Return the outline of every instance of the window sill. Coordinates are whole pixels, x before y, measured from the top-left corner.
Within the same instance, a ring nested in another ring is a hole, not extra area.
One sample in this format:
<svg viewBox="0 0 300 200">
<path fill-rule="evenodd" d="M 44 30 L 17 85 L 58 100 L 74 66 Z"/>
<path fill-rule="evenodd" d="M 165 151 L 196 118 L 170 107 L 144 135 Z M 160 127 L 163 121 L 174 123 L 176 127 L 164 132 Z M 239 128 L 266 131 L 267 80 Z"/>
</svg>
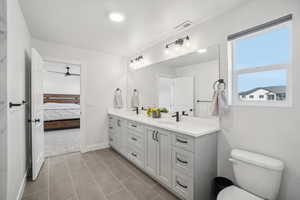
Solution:
<svg viewBox="0 0 300 200">
<path fill-rule="evenodd" d="M 268 107 L 285 108 L 291 108 L 293 106 L 291 102 L 285 101 L 287 102 L 278 103 L 280 102 L 261 102 L 257 101 L 249 102 L 250 101 L 244 102 L 239 102 L 241 101 L 233 103 L 229 106 L 247 107 Z"/>
</svg>

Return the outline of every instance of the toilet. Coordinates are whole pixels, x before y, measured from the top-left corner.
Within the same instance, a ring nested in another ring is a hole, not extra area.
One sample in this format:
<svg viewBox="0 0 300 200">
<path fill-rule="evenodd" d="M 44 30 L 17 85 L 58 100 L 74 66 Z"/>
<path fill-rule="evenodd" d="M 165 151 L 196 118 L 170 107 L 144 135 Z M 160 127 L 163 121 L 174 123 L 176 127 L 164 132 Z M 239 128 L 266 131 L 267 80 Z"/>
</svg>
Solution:
<svg viewBox="0 0 300 200">
<path fill-rule="evenodd" d="M 232 163 L 237 186 L 231 186 L 224 189 L 218 194 L 217 200 L 276 200 L 279 191 L 283 169 L 284 169 L 284 165 L 282 161 L 262 155 L 238 149 L 234 149 L 231 153 L 231 158 L 229 159 Z"/>
</svg>

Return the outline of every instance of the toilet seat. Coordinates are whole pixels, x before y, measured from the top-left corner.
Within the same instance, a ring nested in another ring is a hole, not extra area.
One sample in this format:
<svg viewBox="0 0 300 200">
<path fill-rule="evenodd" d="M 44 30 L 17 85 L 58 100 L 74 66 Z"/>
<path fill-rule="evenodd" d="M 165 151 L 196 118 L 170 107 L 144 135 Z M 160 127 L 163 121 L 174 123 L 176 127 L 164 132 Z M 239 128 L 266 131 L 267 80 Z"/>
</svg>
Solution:
<svg viewBox="0 0 300 200">
<path fill-rule="evenodd" d="M 263 200 L 263 199 L 252 194 L 242 189 L 235 186 L 231 186 L 222 190 L 218 195 L 217 200 Z"/>
</svg>

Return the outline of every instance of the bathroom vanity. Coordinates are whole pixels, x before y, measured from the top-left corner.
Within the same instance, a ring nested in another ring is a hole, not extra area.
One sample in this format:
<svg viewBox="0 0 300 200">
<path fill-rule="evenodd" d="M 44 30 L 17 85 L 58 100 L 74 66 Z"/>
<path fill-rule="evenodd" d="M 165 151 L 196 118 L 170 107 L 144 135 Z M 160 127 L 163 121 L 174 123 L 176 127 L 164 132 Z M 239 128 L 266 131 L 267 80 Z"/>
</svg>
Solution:
<svg viewBox="0 0 300 200">
<path fill-rule="evenodd" d="M 174 118 L 166 117 L 158 119 L 151 118 L 142 113 L 137 116 L 135 112 L 122 109 L 111 109 L 108 111 L 109 119 L 109 138 L 110 146 L 146 173 L 156 180 L 181 199 L 192 200 L 207 200 L 211 199 L 211 184 L 212 180 L 217 174 L 217 135 L 219 127 L 217 118 L 207 118 L 183 117 L 180 122 L 176 122 Z"/>
</svg>

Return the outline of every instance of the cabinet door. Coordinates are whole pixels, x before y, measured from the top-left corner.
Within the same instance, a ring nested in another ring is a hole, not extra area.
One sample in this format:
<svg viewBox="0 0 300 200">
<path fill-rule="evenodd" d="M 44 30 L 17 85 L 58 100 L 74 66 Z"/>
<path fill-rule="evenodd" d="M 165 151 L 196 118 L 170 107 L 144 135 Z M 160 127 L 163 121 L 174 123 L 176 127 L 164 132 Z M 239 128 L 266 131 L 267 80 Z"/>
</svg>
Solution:
<svg viewBox="0 0 300 200">
<path fill-rule="evenodd" d="M 117 119 L 117 123 L 116 121 L 117 127 L 117 135 L 116 133 L 117 140 L 119 144 L 118 148 L 117 146 L 119 152 L 123 155 L 126 156 L 127 154 L 127 134 L 126 121 L 121 119 Z"/>
<path fill-rule="evenodd" d="M 146 153 L 145 166 L 145 170 L 151 175 L 156 176 L 157 172 L 157 142 L 155 138 L 156 129 L 147 128 L 146 129 L 146 150 L 145 155 Z"/>
<path fill-rule="evenodd" d="M 116 126 L 114 127 L 116 127 L 114 133 L 114 144 L 115 142 L 114 148 L 119 152 L 123 151 L 122 150 L 122 121 L 120 119 L 116 119 L 116 123 L 115 121 Z"/>
<path fill-rule="evenodd" d="M 165 131 L 161 131 L 160 129 L 156 135 L 157 141 L 158 139 L 157 156 L 157 178 L 162 182 L 165 184 L 170 186 L 172 182 L 171 181 L 172 173 L 171 175 L 172 170 L 171 165 L 172 167 L 172 158 L 171 141 L 171 137 L 169 133 Z"/>
</svg>

